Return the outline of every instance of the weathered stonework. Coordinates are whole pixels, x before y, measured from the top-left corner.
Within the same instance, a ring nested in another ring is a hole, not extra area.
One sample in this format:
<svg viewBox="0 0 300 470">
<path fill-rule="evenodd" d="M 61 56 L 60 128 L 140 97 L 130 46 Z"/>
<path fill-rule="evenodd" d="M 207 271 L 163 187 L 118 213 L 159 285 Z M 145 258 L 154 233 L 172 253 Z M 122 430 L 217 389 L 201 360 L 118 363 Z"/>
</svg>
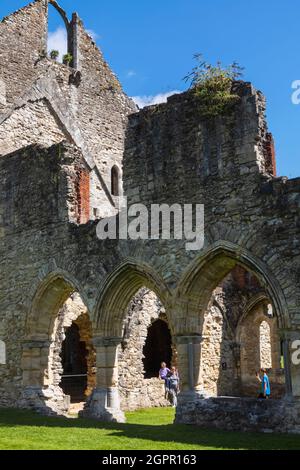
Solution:
<svg viewBox="0 0 300 470">
<path fill-rule="evenodd" d="M 59 383 L 61 373 L 60 350 L 67 326 L 76 323 L 88 353 L 89 396 L 82 414 L 105 420 L 125 420 L 123 410 L 142 406 L 165 405 L 162 384 L 154 379 L 144 381 L 142 355 L 149 325 L 159 317 L 168 323 L 181 379 L 177 421 L 209 425 L 213 416 L 213 427 L 264 430 L 269 415 L 268 429 L 279 431 L 299 431 L 300 369 L 290 360 L 294 340 L 300 338 L 300 179 L 275 178 L 274 145 L 266 124 L 264 96 L 249 83 L 235 82 L 234 87 L 239 99 L 229 112 L 209 120 L 202 117 L 193 90 L 171 97 L 167 103 L 139 111 L 125 94 L 76 14 L 66 24 L 73 61 L 71 68 L 47 58 L 46 49 L 48 0 L 37 0 L 0 22 L 0 342 L 5 343 L 5 360 L 0 360 L 0 406 L 31 407 L 47 413 L 67 413 L 69 402 Z M 111 178 L 114 165 L 119 168 L 120 188 L 128 198 L 128 204 L 205 204 L 204 248 L 194 251 L 186 250 L 186 240 L 98 240 L 96 230 L 99 218 L 117 213 L 118 197 L 111 193 Z M 266 333 L 260 335 L 261 322 L 268 322 L 271 334 L 272 370 L 270 375 L 275 401 L 256 401 L 259 385 L 254 376 L 257 369 L 268 361 L 270 347 Z M 75 292 L 82 298 L 81 315 L 73 307 L 63 316 L 61 310 Z M 152 297 L 134 298 L 142 287 L 156 294 L 159 303 Z M 278 425 L 284 413 L 285 427 Z"/>
<path fill-rule="evenodd" d="M 227 398 L 212 398 L 188 404 L 180 409 L 177 413 L 176 421 L 180 423 L 192 424 L 202 426 L 209 428 L 231 431 L 256 432 L 299 433 L 299 403 L 295 402 L 271 400 L 257 400 L 246 398 Z"/>
<path fill-rule="evenodd" d="M 10 154 L 29 145 L 38 144 L 47 147 L 60 142 L 66 138 L 60 126 L 45 100 L 41 100 L 27 105 L 17 110 L 4 121 L 1 127 L 0 138 L 0 155 Z"/>
<path fill-rule="evenodd" d="M 131 302 L 124 321 L 124 335 L 118 359 L 119 365 L 119 388 L 122 410 L 134 410 L 138 408 L 169 406 L 170 402 L 165 397 L 164 383 L 158 379 L 158 370 L 155 378 L 148 379 L 144 378 L 143 350 L 146 340 L 149 326 L 159 318 L 166 320 L 164 310 L 155 294 L 143 288 Z M 60 386 L 63 373 L 62 355 L 62 344 L 66 337 L 66 331 L 73 324 L 79 325 L 80 339 L 85 342 L 88 352 L 87 361 L 88 371 L 86 397 L 90 396 L 96 385 L 96 354 L 92 342 L 92 331 L 86 308 L 78 294 L 73 294 L 67 301 L 59 312 L 55 321 L 49 353 L 48 369 L 45 375 L 45 385 L 52 388 L 57 394 L 57 401 L 55 405 L 55 411 L 61 414 L 65 414 L 69 411 L 65 407 L 66 400 L 62 401 L 63 392 Z M 174 364 L 176 360 L 174 351 Z M 54 405 L 51 405 L 52 410 Z"/>
<path fill-rule="evenodd" d="M 155 378 L 144 379 L 143 349 L 145 345 L 149 326 L 159 318 L 167 321 L 163 307 L 154 293 L 143 288 L 132 301 L 130 304 L 124 327 L 124 334 L 121 351 L 119 357 L 119 389 L 122 409 L 129 410 L 140 408 L 166 406 L 170 405 L 169 401 L 165 399 L 164 383 L 158 379 L 159 368 Z M 173 363 L 176 364 L 175 351 L 173 357 Z M 162 356 L 161 361 L 166 360 Z"/>
</svg>

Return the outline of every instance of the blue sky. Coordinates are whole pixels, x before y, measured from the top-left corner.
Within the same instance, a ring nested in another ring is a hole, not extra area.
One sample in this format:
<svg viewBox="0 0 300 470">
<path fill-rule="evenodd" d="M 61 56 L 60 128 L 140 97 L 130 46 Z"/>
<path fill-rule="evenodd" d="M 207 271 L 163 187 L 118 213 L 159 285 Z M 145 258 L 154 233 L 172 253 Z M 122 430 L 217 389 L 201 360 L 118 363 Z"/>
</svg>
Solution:
<svg viewBox="0 0 300 470">
<path fill-rule="evenodd" d="M 98 44 L 129 95 L 143 97 L 153 97 L 177 90 L 184 90 L 186 86 L 182 79 L 193 66 L 193 53 L 202 52 L 209 63 L 219 60 L 228 65 L 235 60 L 245 67 L 244 79 L 249 80 L 266 95 L 268 101 L 267 114 L 270 130 L 274 135 L 276 143 L 278 174 L 293 177 L 300 176 L 300 106 L 293 105 L 291 99 L 292 90 L 291 85 L 294 80 L 300 80 L 300 4 L 299 0 L 250 0 L 161 0 L 60 0 L 61 6 L 70 14 L 74 11 L 78 12 L 84 21 L 86 28 L 94 32 Z M 27 4 L 26 0 L 2 0 L 0 6 L 0 18 Z M 62 24 L 57 14 L 53 11 L 50 18 L 49 31 L 59 36 L 58 28 Z"/>
</svg>

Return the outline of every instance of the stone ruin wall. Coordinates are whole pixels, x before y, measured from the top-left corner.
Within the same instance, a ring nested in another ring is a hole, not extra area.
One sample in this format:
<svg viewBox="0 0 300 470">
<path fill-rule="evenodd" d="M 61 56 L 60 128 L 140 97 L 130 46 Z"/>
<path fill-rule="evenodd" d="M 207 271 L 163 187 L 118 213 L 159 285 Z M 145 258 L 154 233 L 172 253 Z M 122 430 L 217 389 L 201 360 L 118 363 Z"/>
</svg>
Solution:
<svg viewBox="0 0 300 470">
<path fill-rule="evenodd" d="M 112 212 L 115 202 L 109 195 L 111 187 L 111 169 L 116 164 L 122 175 L 122 159 L 124 151 L 124 139 L 127 122 L 127 115 L 137 110 L 135 104 L 125 94 L 117 78 L 104 59 L 103 55 L 85 29 L 81 19 L 75 14 L 69 22 L 76 60 L 75 69 L 50 59 L 47 55 L 48 4 L 47 0 L 37 0 L 2 20 L 0 24 L 0 138 L 5 135 L 6 142 L 0 145 L 0 154 L 4 155 L 30 144 L 37 143 L 47 146 L 65 139 L 73 140 L 67 131 L 68 123 L 72 123 L 76 142 L 91 163 L 91 158 L 97 165 L 88 168 L 90 173 L 90 196 L 89 219 L 94 219 Z M 57 120 L 53 109 L 61 111 L 63 122 Z M 50 109 L 45 109 L 49 104 L 44 102 L 45 95 L 50 101 Z M 30 121 L 32 128 L 32 134 L 30 138 Z M 43 132 L 49 127 L 49 132 Z"/>
<path fill-rule="evenodd" d="M 81 341 L 85 342 L 86 348 L 88 352 L 87 361 L 88 374 L 86 395 L 89 396 L 95 386 L 96 380 L 96 353 L 92 343 L 92 327 L 87 310 L 82 301 L 79 295 L 75 293 L 68 299 L 60 310 L 56 319 L 49 352 L 49 362 L 48 369 L 46 372 L 45 385 L 59 386 L 63 371 L 61 359 L 62 344 L 65 339 L 66 330 L 74 323 L 79 327 L 80 339 Z"/>
<path fill-rule="evenodd" d="M 236 268 L 213 293 L 210 308 L 205 312 L 203 324 L 203 339 L 201 351 L 202 370 L 201 368 L 202 387 L 209 396 L 243 396 L 254 397 L 258 396 L 260 386 L 255 376 L 262 366 L 267 367 L 270 378 L 273 397 L 282 397 L 285 392 L 285 386 L 284 371 L 281 367 L 280 339 L 278 334 L 276 318 L 267 315 L 268 310 L 266 300 L 259 303 L 245 316 L 247 305 L 259 294 L 263 294 L 261 288 L 253 278 L 245 279 L 248 275 L 245 271 Z"/>
<path fill-rule="evenodd" d="M 120 372 L 119 381 L 119 390 L 123 409 L 133 410 L 139 408 L 168 406 L 169 402 L 164 397 L 164 383 L 157 378 L 144 379 L 143 350 L 147 337 L 148 329 L 155 320 L 161 319 L 167 322 L 167 318 L 163 307 L 155 294 L 147 289 L 142 289 L 134 298 L 130 303 L 124 325 L 124 335 L 122 345 L 119 356 L 119 368 Z M 173 345 L 173 362 L 176 366 L 176 352 Z"/>
<path fill-rule="evenodd" d="M 255 372 L 260 368 L 260 349 L 263 353 L 263 358 L 269 356 L 272 347 L 272 359 L 277 361 L 270 374 L 271 382 L 277 392 L 284 384 L 283 373 L 279 371 L 280 361 L 278 354 L 278 347 L 274 352 L 278 339 L 272 326 L 272 345 L 268 334 L 264 334 L 259 338 L 259 319 L 264 318 L 263 307 L 257 308 L 244 323 L 241 338 L 241 367 L 237 355 L 236 346 L 237 336 L 232 331 L 226 317 L 229 313 L 226 309 L 226 287 L 216 289 L 213 295 L 213 304 L 205 314 L 201 355 L 202 371 L 201 369 L 202 387 L 209 396 L 237 396 L 241 394 L 250 397 L 254 397 L 258 394 L 259 386 L 255 379 Z M 158 378 L 144 379 L 143 350 L 147 336 L 149 326 L 158 319 L 167 321 L 165 310 L 155 294 L 143 287 L 130 303 L 124 322 L 124 333 L 122 345 L 119 351 L 119 388 L 122 410 L 130 410 L 152 407 L 169 406 L 169 402 L 164 397 L 164 384 Z M 57 396 L 57 403 L 61 403 L 61 396 L 62 392 L 59 386 L 63 371 L 60 356 L 66 330 L 74 322 L 79 328 L 81 340 L 85 342 L 88 352 L 88 387 L 85 395 L 88 396 L 95 385 L 96 362 L 95 351 L 91 341 L 92 333 L 91 324 L 89 320 L 87 310 L 78 294 L 73 294 L 60 311 L 56 319 L 50 348 L 49 363 L 45 384 L 49 386 Z M 176 349 L 173 344 L 173 364 L 176 364 Z M 265 319 L 264 325 L 274 324 L 274 319 Z M 264 332 L 268 331 L 265 327 Z"/>
<path fill-rule="evenodd" d="M 45 100 L 40 100 L 33 103 L 30 103 L 18 109 L 7 119 L 3 123 L 0 127 L 0 156 L 12 153 L 18 150 L 33 144 L 38 144 L 45 147 L 49 147 L 54 144 L 61 142 L 66 139 L 66 134 L 63 132 L 62 127 L 57 121 L 48 104 Z"/>
<path fill-rule="evenodd" d="M 47 29 L 46 2 L 41 0 L 30 4 L 3 19 L 0 24 L 0 79 L 3 83 L 2 90 L 5 90 L 5 96 L 2 95 L 2 107 L 0 103 L 0 115 L 8 109 L 21 94 L 30 86 L 37 75 L 40 59 L 45 53 L 45 49 Z"/>
<path fill-rule="evenodd" d="M 144 379 L 143 350 L 147 336 L 148 329 L 155 320 L 160 319 L 167 321 L 164 310 L 157 297 L 154 293 L 146 289 L 142 289 L 134 298 L 129 305 L 127 314 L 124 321 L 124 336 L 121 348 L 119 352 L 119 388 L 122 410 L 134 410 L 140 408 L 168 406 L 169 402 L 164 397 L 164 383 L 157 378 Z M 65 338 L 66 329 L 74 323 L 79 327 L 80 339 L 85 342 L 88 352 L 88 387 L 86 391 L 87 398 L 95 385 L 95 376 L 96 372 L 95 365 L 95 350 L 92 343 L 92 331 L 87 311 L 79 295 L 75 293 L 71 296 L 58 313 L 55 323 L 49 355 L 49 364 L 45 379 L 45 385 L 50 387 L 53 393 L 53 397 L 54 409 L 58 410 L 61 405 L 62 390 L 59 386 L 61 381 L 61 376 L 63 372 L 61 358 L 62 344 Z M 58 411 L 66 412 L 66 408 Z"/>
<path fill-rule="evenodd" d="M 253 253 L 258 259 L 262 259 L 283 285 L 282 278 L 287 282 L 284 292 L 293 320 L 299 323 L 299 249 L 297 243 L 299 220 L 299 180 L 274 179 L 274 162 L 271 157 L 272 143 L 266 127 L 264 98 L 249 84 L 238 83 L 241 102 L 231 114 L 208 124 L 197 114 L 195 97 L 189 92 L 171 98 L 168 104 L 144 110 L 130 117 L 125 155 L 125 188 L 131 202 L 179 202 L 205 202 L 207 225 L 207 247 L 217 241 L 228 240 Z M 87 227 L 69 227 L 81 222 L 78 193 L 83 198 L 88 189 L 79 187 L 78 177 L 85 169 L 81 162 L 86 156 L 80 146 L 60 142 L 69 139 L 66 130 L 46 101 L 40 98 L 25 105 L 17 104 L 12 114 L 0 126 L 0 135 L 9 137 L 1 151 L 0 171 L 3 184 L 0 190 L 0 247 L 2 251 L 0 278 L 2 307 L 0 314 L 0 335 L 7 342 L 8 364 L 0 368 L 1 377 L 0 400 L 2 406 L 13 406 L 22 387 L 21 344 L 25 334 L 25 324 L 34 293 L 29 288 L 47 275 L 47 265 L 67 267 L 89 292 L 95 293 L 95 280 L 113 271 L 122 257 L 112 244 L 101 248 L 99 243 L 94 245 Z M 81 66 L 80 73 L 50 60 L 39 53 L 45 27 L 43 1 L 38 1 L 0 23 L 0 40 L 9 44 L 8 36 L 17 35 L 17 48 L 13 62 L 0 47 L 0 114 L 8 109 L 23 92 L 27 90 L 39 74 L 45 75 L 45 84 L 60 92 L 51 96 L 55 105 L 64 95 L 71 118 L 75 117 L 109 189 L 111 164 L 120 162 L 123 151 L 127 114 L 133 109 L 93 43 L 79 22 Z M 248 313 L 239 337 L 235 334 L 250 295 L 232 292 L 223 286 L 214 293 L 210 308 L 205 312 L 202 349 L 203 385 L 211 395 L 231 395 L 238 391 L 245 396 L 257 396 L 258 384 L 253 378 L 262 358 L 269 354 L 266 333 L 259 352 L 259 321 L 266 318 L 261 305 Z M 144 381 L 142 361 L 133 365 L 133 358 L 141 357 L 148 325 L 164 312 L 156 305 L 153 312 L 146 312 L 154 299 L 134 299 L 126 322 L 131 334 L 123 339 L 124 350 L 120 352 L 120 386 L 123 409 L 158 404 L 164 386 L 155 379 Z M 173 277 L 175 285 L 191 258 L 174 244 L 174 249 L 161 243 L 158 254 L 162 278 Z M 54 406 L 68 406 L 58 389 L 59 360 L 58 349 L 63 339 L 65 318 L 57 325 L 48 380 L 53 380 L 53 385 L 43 392 Z M 280 353 L 275 321 L 269 320 L 273 338 L 272 379 L 283 389 L 283 375 L 279 365 Z M 104 187 L 93 169 L 89 175 L 92 182 L 90 207 L 93 218 L 93 210 L 103 203 Z M 85 312 L 78 317 L 72 312 L 68 321 L 80 322 L 82 335 L 87 341 L 91 334 Z M 28 124 L 32 119 L 39 127 L 46 120 L 49 134 L 40 136 L 35 128 L 30 142 Z M 182 422 L 193 422 L 198 411 L 182 407 Z M 217 413 L 216 420 L 232 424 L 230 416 L 223 415 L 217 404 L 212 401 L 212 411 Z M 7 153 L 32 143 L 46 146 L 59 143 L 48 149 L 32 146 L 9 155 Z M 205 410 L 200 409 L 197 419 L 205 424 Z M 56 231 L 57 221 L 66 227 Z M 38 357 L 32 352 L 32 362 L 38 363 Z M 91 352 L 90 371 L 94 364 Z M 141 256 L 148 261 L 146 250 Z"/>
<path fill-rule="evenodd" d="M 214 305 L 205 313 L 202 348 L 201 349 L 202 370 L 201 368 L 202 386 L 206 393 L 211 396 L 226 395 L 232 396 L 237 393 L 234 389 L 234 377 L 236 380 L 236 367 L 231 346 L 232 341 L 228 332 L 228 328 L 222 312 L 218 306 Z"/>
</svg>

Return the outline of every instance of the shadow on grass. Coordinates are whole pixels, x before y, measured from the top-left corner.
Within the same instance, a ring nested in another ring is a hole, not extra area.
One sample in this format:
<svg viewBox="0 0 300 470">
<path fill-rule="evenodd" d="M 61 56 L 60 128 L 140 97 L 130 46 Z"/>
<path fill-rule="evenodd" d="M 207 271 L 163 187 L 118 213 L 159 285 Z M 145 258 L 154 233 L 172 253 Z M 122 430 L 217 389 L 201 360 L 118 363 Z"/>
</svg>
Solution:
<svg viewBox="0 0 300 470">
<path fill-rule="evenodd" d="M 42 416 L 29 411 L 0 409 L 0 428 L 12 428 L 18 426 L 31 426 L 51 428 L 60 428 L 100 430 L 110 431 L 109 436 L 114 437 L 144 440 L 163 443 L 174 442 L 179 444 L 206 448 L 236 450 L 236 449 L 253 450 L 296 450 L 300 449 L 300 435 L 288 435 L 232 432 L 199 428 L 195 426 L 173 424 L 159 425 L 141 424 L 129 423 L 125 424 L 111 423 L 105 423 L 94 420 L 73 418 L 75 419 L 48 417 Z"/>
</svg>

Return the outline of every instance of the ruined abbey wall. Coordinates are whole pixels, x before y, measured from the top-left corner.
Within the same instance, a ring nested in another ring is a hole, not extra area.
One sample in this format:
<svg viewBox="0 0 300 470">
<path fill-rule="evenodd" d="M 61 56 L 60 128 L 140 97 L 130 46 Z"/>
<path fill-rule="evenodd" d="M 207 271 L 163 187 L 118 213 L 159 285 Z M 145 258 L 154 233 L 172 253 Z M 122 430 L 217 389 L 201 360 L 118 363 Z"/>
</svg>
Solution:
<svg viewBox="0 0 300 470">
<path fill-rule="evenodd" d="M 145 379 L 144 375 L 143 352 L 147 336 L 148 328 L 159 318 L 164 318 L 163 308 L 155 294 L 143 288 L 134 298 L 130 304 L 124 320 L 124 334 L 122 346 L 119 352 L 119 378 L 121 405 L 123 410 L 134 410 L 140 408 L 170 406 L 169 401 L 165 399 L 164 382 L 158 379 L 158 370 L 155 378 Z M 69 327 L 73 324 L 79 325 L 80 339 L 85 342 L 88 352 L 87 360 L 88 370 L 86 397 L 90 396 L 96 382 L 96 354 L 92 342 L 93 336 L 87 310 L 79 295 L 75 293 L 67 301 L 59 312 L 55 322 L 50 348 L 48 368 L 45 372 L 45 382 L 53 391 L 53 398 L 58 397 L 57 403 L 53 406 L 60 412 L 68 413 L 69 400 L 63 400 L 64 409 L 62 409 L 61 399 L 62 395 L 61 382 L 64 371 L 62 361 L 62 345 Z"/>
<path fill-rule="evenodd" d="M 272 332 L 273 350 L 272 366 L 276 366 L 274 380 L 289 398 L 297 401 L 300 396 L 300 370 L 288 361 L 293 341 L 300 332 L 300 272 L 299 231 L 300 179 L 275 178 L 273 142 L 267 128 L 264 96 L 249 83 L 235 82 L 234 91 L 240 98 L 226 114 L 209 119 L 203 116 L 193 90 L 171 97 L 166 103 L 138 111 L 126 96 L 78 17 L 74 14 L 69 24 L 74 61 L 72 68 L 50 60 L 43 51 L 47 18 L 46 0 L 37 0 L 0 23 L 0 248 L 0 339 L 6 346 L 6 362 L 0 364 L 0 406 L 23 406 L 46 411 L 67 408 L 66 397 L 57 395 L 59 365 L 58 350 L 50 343 L 62 340 L 67 318 L 57 327 L 58 315 L 68 298 L 77 291 L 86 309 L 81 331 L 84 338 L 88 329 L 92 335 L 90 348 L 95 350 L 96 385 L 84 410 L 94 417 L 122 419 L 121 409 L 161 403 L 162 384 L 151 378 L 145 385 L 141 356 L 149 325 L 161 315 L 168 324 L 181 377 L 181 392 L 176 421 L 208 424 L 210 411 L 214 413 L 217 428 L 225 418 L 227 425 L 236 425 L 234 409 L 241 417 L 245 411 L 240 401 L 205 401 L 207 395 L 257 394 L 257 384 L 250 384 L 257 362 L 259 321 L 268 321 Z M 193 252 L 186 249 L 186 240 L 100 240 L 95 233 L 99 217 L 116 212 L 117 199 L 111 193 L 111 168 L 115 163 L 120 167 L 127 204 L 203 204 L 205 211 L 204 245 Z M 141 300 L 135 297 L 142 287 L 154 292 L 165 311 L 150 298 Z M 296 428 L 297 422 L 289 401 L 286 429 Z M 12 34 L 16 45 L 15 60 L 10 60 L 2 44 L 12 44 Z M 241 278 L 240 268 L 257 284 L 237 284 L 234 276 Z M 273 318 L 267 318 L 265 306 L 272 304 Z M 274 413 L 273 428 L 278 429 L 281 417 Z M 285 381 L 281 373 L 282 352 L 285 356 Z M 259 414 L 261 405 L 246 402 Z M 278 411 L 286 409 L 282 399 Z M 256 344 L 247 344 L 252 335 Z M 254 359 L 247 365 L 247 356 Z"/>
<path fill-rule="evenodd" d="M 29 143 L 40 142 L 46 144 L 59 142 L 65 139 L 75 142 L 82 150 L 87 164 L 90 170 L 90 219 L 96 218 L 113 210 L 115 203 L 110 194 L 111 182 L 111 169 L 116 164 L 122 173 L 122 159 L 124 148 L 124 136 L 128 113 L 136 110 L 134 103 L 125 95 L 118 80 L 108 66 L 99 50 L 84 28 L 78 16 L 74 15 L 69 25 L 71 38 L 74 45 L 73 53 L 76 57 L 76 68 L 71 68 L 49 59 L 47 50 L 48 8 L 46 0 L 37 0 L 4 20 L 0 25 L 0 76 L 1 90 L 6 90 L 0 101 L 7 102 L 5 106 L 0 104 L 0 123 L 2 112 L 3 127 L 1 125 L 0 142 L 5 134 L 8 140 L 0 146 L 0 155 L 9 153 L 26 145 L 26 134 L 29 130 L 28 123 L 36 124 L 36 134 Z M 42 132 L 49 125 L 49 132 Z M 28 98 L 32 102 L 27 106 Z"/>
<path fill-rule="evenodd" d="M 47 31 L 47 21 L 46 2 L 41 1 L 32 3 L 11 15 L 3 19 L 0 25 L 0 80 L 5 84 L 5 106 L 0 107 L 0 113 L 10 108 L 14 103 L 31 85 L 38 73 L 38 64 L 41 57 L 45 56 L 46 51 Z"/>
<path fill-rule="evenodd" d="M 49 147 L 52 145 L 63 141 L 66 137 L 60 126 L 45 100 L 41 100 L 29 104 L 15 111 L 3 124 L 0 131 L 0 155 L 7 155 L 32 144 L 39 144 L 45 147 Z"/>
</svg>

